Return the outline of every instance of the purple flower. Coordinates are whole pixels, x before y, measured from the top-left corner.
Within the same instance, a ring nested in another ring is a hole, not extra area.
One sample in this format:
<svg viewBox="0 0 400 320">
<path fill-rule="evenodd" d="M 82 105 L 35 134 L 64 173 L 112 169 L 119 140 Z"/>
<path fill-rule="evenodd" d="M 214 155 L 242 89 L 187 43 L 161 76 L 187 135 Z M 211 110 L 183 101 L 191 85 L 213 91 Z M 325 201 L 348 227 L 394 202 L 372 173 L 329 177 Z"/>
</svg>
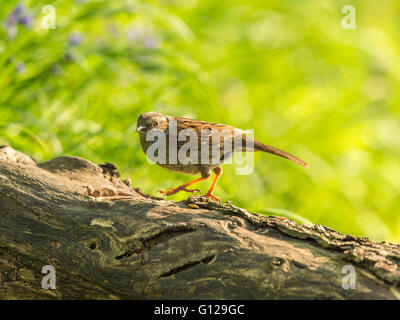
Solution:
<svg viewBox="0 0 400 320">
<path fill-rule="evenodd" d="M 18 16 L 22 14 L 25 8 L 24 8 L 23 4 L 19 4 L 14 8 L 13 12 L 17 15 L 18 15 Z"/>
<path fill-rule="evenodd" d="M 26 15 L 23 16 L 19 18 L 18 23 L 25 26 L 29 28 L 32 27 L 33 23 L 33 16 L 31 12 L 27 12 Z"/>
<path fill-rule="evenodd" d="M 24 63 L 23 62 L 19 62 L 16 66 L 16 69 L 18 73 L 23 73 L 26 69 L 26 67 Z"/>
<path fill-rule="evenodd" d="M 22 15 L 24 11 L 24 7 L 22 4 L 18 4 L 11 12 L 7 19 L 7 26 L 11 26 L 17 24 Z"/>
<path fill-rule="evenodd" d="M 24 6 L 22 4 L 18 4 L 12 11 L 8 17 L 7 21 L 7 25 L 10 26 L 16 24 L 20 18 L 24 10 Z"/>
<path fill-rule="evenodd" d="M 75 46 L 81 44 L 83 37 L 81 33 L 75 32 L 76 33 L 72 33 L 69 38 L 69 45 L 71 46 Z"/>
<path fill-rule="evenodd" d="M 18 29 L 17 24 L 23 25 L 29 28 L 33 25 L 33 16 L 31 12 L 27 10 L 26 9 L 22 4 L 18 4 L 11 12 L 8 17 L 6 21 L 6 27 L 8 36 L 12 39 L 16 37 L 18 33 Z"/>
</svg>

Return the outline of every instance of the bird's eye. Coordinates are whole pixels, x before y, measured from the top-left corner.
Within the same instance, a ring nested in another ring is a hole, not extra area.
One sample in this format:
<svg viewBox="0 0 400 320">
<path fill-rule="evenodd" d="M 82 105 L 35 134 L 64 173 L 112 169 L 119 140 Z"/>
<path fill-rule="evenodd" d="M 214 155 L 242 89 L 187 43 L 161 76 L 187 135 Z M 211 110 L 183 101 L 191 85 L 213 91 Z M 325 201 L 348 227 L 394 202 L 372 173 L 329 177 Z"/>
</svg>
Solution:
<svg viewBox="0 0 400 320">
<path fill-rule="evenodd" d="M 153 124 L 154 127 L 157 127 L 159 125 L 158 121 L 154 121 Z"/>
</svg>

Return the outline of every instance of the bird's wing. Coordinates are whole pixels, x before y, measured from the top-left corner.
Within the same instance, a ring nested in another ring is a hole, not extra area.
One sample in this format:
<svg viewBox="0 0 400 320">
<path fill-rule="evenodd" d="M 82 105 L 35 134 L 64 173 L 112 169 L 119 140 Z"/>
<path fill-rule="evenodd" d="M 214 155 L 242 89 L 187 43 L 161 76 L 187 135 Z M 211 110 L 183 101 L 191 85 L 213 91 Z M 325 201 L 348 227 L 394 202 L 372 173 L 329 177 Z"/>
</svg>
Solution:
<svg viewBox="0 0 400 320">
<path fill-rule="evenodd" d="M 246 135 L 249 131 L 242 130 L 228 125 L 206 122 L 193 119 L 179 117 L 177 118 L 173 118 L 176 122 L 177 132 L 186 129 L 191 129 L 197 137 L 196 146 L 192 146 L 197 149 L 202 145 L 209 144 L 209 154 L 213 154 L 213 150 L 219 150 L 220 160 L 222 161 L 231 156 L 233 152 L 260 151 L 269 153 L 289 159 L 304 167 L 308 167 L 308 165 L 302 160 L 286 152 L 271 146 L 266 145 L 255 139 Z M 178 141 L 178 149 L 183 145 L 189 143 L 189 137 L 184 141 Z"/>
<path fill-rule="evenodd" d="M 187 129 L 191 130 L 197 138 L 195 142 L 199 148 L 205 148 L 201 150 L 206 150 L 208 145 L 208 153 L 217 156 L 220 162 L 225 159 L 235 152 L 241 151 L 245 151 L 245 147 L 246 131 L 230 126 L 222 124 L 206 122 L 193 119 L 179 117 L 174 119 L 176 122 L 177 132 Z M 189 142 L 189 138 L 184 141 L 178 143 L 178 147 Z"/>
</svg>

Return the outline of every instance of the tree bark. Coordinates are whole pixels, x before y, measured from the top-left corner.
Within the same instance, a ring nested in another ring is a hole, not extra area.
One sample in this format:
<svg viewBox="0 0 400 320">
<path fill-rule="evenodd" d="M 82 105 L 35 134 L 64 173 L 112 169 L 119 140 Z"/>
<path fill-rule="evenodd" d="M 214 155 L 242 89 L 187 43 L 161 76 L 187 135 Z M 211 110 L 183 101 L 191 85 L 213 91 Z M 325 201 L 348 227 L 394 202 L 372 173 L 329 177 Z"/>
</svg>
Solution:
<svg viewBox="0 0 400 320">
<path fill-rule="evenodd" d="M 286 218 L 261 216 L 229 204 L 219 204 L 200 196 L 192 196 L 181 202 L 168 201 L 143 194 L 140 190 L 131 187 L 129 181 L 123 181 L 113 164 L 96 165 L 87 160 L 76 157 L 61 157 L 39 164 L 29 157 L 9 147 L 0 147 L 0 299 L 396 299 L 400 298 L 400 248 L 397 244 L 372 242 L 367 238 L 345 235 L 320 225 L 311 226 L 298 224 Z M 42 268 L 46 265 L 53 265 L 56 271 L 56 290 L 42 289 Z M 346 265 L 354 267 L 356 288 L 343 289 L 343 279 L 350 276 L 341 272 Z"/>
</svg>

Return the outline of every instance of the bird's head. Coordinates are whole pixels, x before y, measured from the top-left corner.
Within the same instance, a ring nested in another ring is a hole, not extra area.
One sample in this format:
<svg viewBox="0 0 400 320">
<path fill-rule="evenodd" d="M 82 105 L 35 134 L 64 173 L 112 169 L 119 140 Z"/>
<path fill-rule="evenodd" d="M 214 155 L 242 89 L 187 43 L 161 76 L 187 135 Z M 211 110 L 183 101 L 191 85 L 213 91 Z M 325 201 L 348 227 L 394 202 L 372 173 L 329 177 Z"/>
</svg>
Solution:
<svg viewBox="0 0 400 320">
<path fill-rule="evenodd" d="M 146 133 L 151 130 L 157 130 L 165 131 L 168 127 L 168 121 L 167 117 L 162 114 L 155 112 L 148 112 L 141 114 L 138 118 L 137 123 L 137 127 L 136 132 L 140 133 L 138 134 Z"/>
</svg>

